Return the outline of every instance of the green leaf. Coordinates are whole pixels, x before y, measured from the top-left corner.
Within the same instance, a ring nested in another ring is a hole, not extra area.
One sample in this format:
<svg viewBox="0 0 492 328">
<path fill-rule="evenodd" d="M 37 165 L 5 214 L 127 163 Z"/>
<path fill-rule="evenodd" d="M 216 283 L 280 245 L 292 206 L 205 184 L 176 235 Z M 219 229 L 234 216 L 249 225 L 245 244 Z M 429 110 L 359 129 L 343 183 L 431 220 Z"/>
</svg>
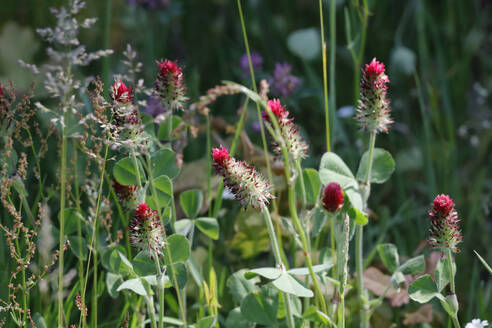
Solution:
<svg viewBox="0 0 492 328">
<path fill-rule="evenodd" d="M 180 234 L 185 236 L 188 235 L 188 234 L 193 226 L 193 221 L 189 219 L 180 219 L 175 222 L 175 229 L 177 234 Z"/>
<path fill-rule="evenodd" d="M 86 260 L 87 258 L 88 252 L 88 248 L 86 240 L 84 238 L 76 236 L 69 236 L 68 239 L 70 243 L 70 248 L 75 255 L 80 259 L 82 260 Z"/>
<path fill-rule="evenodd" d="M 307 320 L 318 323 L 324 325 L 328 325 L 336 326 L 332 319 L 324 313 L 318 310 L 315 306 L 311 306 L 303 313 L 302 317 Z"/>
<path fill-rule="evenodd" d="M 156 267 L 155 261 L 150 255 L 148 251 L 140 251 L 133 259 L 133 268 L 135 273 L 140 276 L 155 275 L 158 273 Z"/>
<path fill-rule="evenodd" d="M 294 54 L 298 56 L 304 60 L 309 61 L 315 59 L 319 56 L 320 52 L 320 36 L 318 28 L 311 27 L 311 28 L 300 29 L 293 32 L 288 36 L 287 43 L 288 49 Z"/>
<path fill-rule="evenodd" d="M 392 283 L 394 288 L 399 292 L 401 284 L 402 284 L 406 281 L 404 276 L 400 271 L 396 271 L 391 277 L 391 281 Z"/>
<path fill-rule="evenodd" d="M 151 164 L 152 173 L 154 177 L 158 177 L 162 175 L 168 176 L 171 179 L 175 178 L 179 173 L 179 169 L 176 164 L 175 153 L 171 149 L 165 148 L 158 151 L 152 155 L 150 160 Z"/>
<path fill-rule="evenodd" d="M 483 265 L 489 272 L 492 276 L 492 269 L 488 263 L 479 255 L 479 253 L 474 250 L 474 252 L 479 259 L 480 261 Z"/>
<path fill-rule="evenodd" d="M 113 169 L 113 175 L 118 182 L 123 185 L 137 185 L 138 183 L 137 174 L 137 170 L 134 164 L 133 158 L 127 157 L 122 159 L 117 162 Z M 141 165 L 137 165 L 139 166 L 140 177 L 141 181 L 145 181 L 145 175 Z"/>
<path fill-rule="evenodd" d="M 299 297 L 313 297 L 313 292 L 309 289 L 305 287 L 300 283 L 296 279 L 286 272 L 282 272 L 279 278 L 278 278 L 272 282 L 273 285 L 283 292 L 295 295 Z"/>
<path fill-rule="evenodd" d="M 117 289 L 118 292 L 122 290 L 130 290 L 141 296 L 148 296 L 147 290 L 144 285 L 143 280 L 140 278 L 135 278 L 123 282 Z"/>
<path fill-rule="evenodd" d="M 315 204 L 318 199 L 321 187 L 321 181 L 318 173 L 315 169 L 309 168 L 303 170 L 303 177 L 306 194 L 307 202 L 311 204 Z M 301 179 L 297 177 L 296 184 L 296 191 L 299 197 L 303 196 L 302 195 L 301 190 Z"/>
<path fill-rule="evenodd" d="M 434 274 L 434 277 L 437 288 L 440 293 L 443 290 L 445 286 L 449 284 L 451 276 L 451 274 L 449 271 L 449 261 L 448 257 L 446 257 L 438 260 Z"/>
<path fill-rule="evenodd" d="M 176 276 L 177 283 L 179 289 L 183 289 L 186 285 L 188 278 L 188 272 L 185 264 L 181 262 L 177 262 L 179 263 L 174 263 L 174 268 Z M 175 287 L 173 279 L 172 281 L 172 276 L 173 266 L 168 265 L 169 274 L 168 272 L 169 277 L 170 277 L 168 282 L 174 286 Z"/>
<path fill-rule="evenodd" d="M 219 236 L 219 225 L 217 219 L 213 218 L 209 218 L 203 217 L 195 220 L 195 223 L 198 229 L 209 237 L 214 240 L 218 240 Z"/>
<path fill-rule="evenodd" d="M 225 323 L 225 328 L 249 328 L 249 323 L 247 319 L 243 316 L 241 312 L 240 307 L 237 307 L 232 310 L 229 313 Z"/>
<path fill-rule="evenodd" d="M 325 271 L 330 269 L 334 265 L 333 262 L 327 262 L 329 263 L 325 263 L 313 266 L 313 271 L 316 273 Z M 309 268 L 305 267 L 302 268 L 296 268 L 288 270 L 287 272 L 292 275 L 310 275 Z"/>
<path fill-rule="evenodd" d="M 178 262 L 185 262 L 190 256 L 191 251 L 189 242 L 187 238 L 180 234 L 174 234 L 167 238 L 166 242 L 166 246 L 170 250 L 173 263 Z M 167 261 L 169 264 L 169 259 Z"/>
<path fill-rule="evenodd" d="M 322 156 L 320 164 L 319 174 L 321 182 L 326 185 L 332 182 L 339 183 L 353 206 L 361 211 L 363 210 L 363 204 L 358 183 L 349 168 L 339 156 L 331 152 L 327 152 Z"/>
<path fill-rule="evenodd" d="M 217 317 L 213 316 L 206 316 L 208 317 L 201 318 L 198 322 L 196 326 L 196 328 L 213 328 L 217 320 Z"/>
<path fill-rule="evenodd" d="M 395 169 L 395 162 L 390 153 L 383 149 L 379 148 L 375 148 L 373 152 L 373 161 L 371 173 L 370 182 L 379 184 L 383 183 L 390 178 Z M 360 162 L 359 167 L 357 174 L 357 179 L 360 181 L 365 181 L 367 173 L 368 167 L 368 150 L 362 157 Z"/>
<path fill-rule="evenodd" d="M 158 177 L 153 180 L 153 184 L 157 195 L 157 199 L 160 207 L 164 207 L 168 205 L 170 200 L 172 199 L 172 183 L 168 176 L 163 175 Z M 154 195 L 152 195 L 153 190 L 150 186 L 147 190 L 147 197 L 146 201 L 152 209 L 157 209 L 154 199 Z"/>
<path fill-rule="evenodd" d="M 158 131 L 158 138 L 161 139 L 172 140 L 176 138 L 171 138 L 171 132 L 173 132 L 179 125 L 182 121 L 181 117 L 174 115 L 171 116 L 166 118 L 160 125 Z M 169 127 L 169 120 L 170 118 L 172 123 L 171 130 Z"/>
<path fill-rule="evenodd" d="M 70 235 L 78 230 L 79 223 L 82 228 L 83 226 L 84 220 L 82 214 L 78 212 L 76 208 L 66 208 L 64 214 L 64 218 L 65 222 L 64 229 L 65 235 Z"/>
<path fill-rule="evenodd" d="M 313 211 L 312 218 L 313 226 L 311 231 L 312 237 L 314 240 L 316 238 L 323 229 L 326 223 L 330 220 L 326 214 L 326 212 L 322 207 L 318 206 L 317 206 L 311 211 Z"/>
<path fill-rule="evenodd" d="M 321 159 L 319 171 L 319 176 L 321 181 L 325 186 L 331 182 L 336 182 L 340 184 L 343 188 L 350 185 L 356 184 L 356 181 L 352 172 L 341 158 L 336 154 L 332 152 L 326 152 Z"/>
<path fill-rule="evenodd" d="M 400 266 L 397 270 L 402 272 L 404 274 L 415 274 L 423 272 L 425 269 L 425 260 L 423 255 L 422 255 L 415 257 L 408 260 Z"/>
<path fill-rule="evenodd" d="M 111 251 L 111 252 L 109 260 L 109 265 L 112 271 L 118 273 L 123 274 L 127 274 L 133 272 L 133 267 L 132 265 L 125 255 L 121 253 L 118 249 L 115 249 Z"/>
<path fill-rule="evenodd" d="M 247 295 L 243 300 L 240 305 L 241 313 L 247 320 L 261 325 L 272 326 L 277 323 L 278 301 L 278 292 L 273 293 L 268 287 L 264 287 L 258 292 L 254 292 Z"/>
<path fill-rule="evenodd" d="M 368 222 L 368 218 L 366 214 L 365 214 L 355 207 L 351 207 L 347 212 L 352 221 L 359 225 L 363 226 L 367 224 Z"/>
<path fill-rule="evenodd" d="M 386 244 L 380 244 L 377 246 L 377 250 L 381 259 L 386 267 L 390 272 L 394 273 L 399 265 L 399 258 L 398 251 L 395 245 L 388 243 Z"/>
<path fill-rule="evenodd" d="M 412 283 L 409 287 L 409 295 L 411 299 L 417 302 L 421 303 L 425 303 L 429 302 L 432 298 L 437 297 L 440 299 L 445 299 L 438 291 L 436 286 L 432 280 L 431 276 L 429 274 L 425 274 Z"/>
<path fill-rule="evenodd" d="M 261 276 L 268 279 L 273 280 L 279 278 L 282 273 L 282 270 L 278 268 L 270 267 L 266 267 L 262 268 L 259 268 L 250 270 L 245 273 L 244 276 L 247 279 L 251 279 L 258 276 Z"/>
<path fill-rule="evenodd" d="M 121 277 L 117 274 L 112 273 L 107 271 L 106 276 L 106 285 L 108 293 L 114 300 L 118 297 L 117 285 L 118 287 L 121 283 Z"/>
<path fill-rule="evenodd" d="M 198 189 L 188 190 L 181 193 L 180 198 L 180 203 L 183 210 L 188 218 L 195 219 L 198 214 L 201 208 L 203 200 L 203 195 L 202 191 Z"/>
<path fill-rule="evenodd" d="M 242 269 L 232 274 L 229 278 L 227 283 L 231 294 L 236 303 L 240 304 L 243 299 L 250 293 L 258 291 L 260 289 L 256 285 L 260 280 L 258 277 L 254 279 L 246 279 L 245 276 L 246 270 Z"/>
<path fill-rule="evenodd" d="M 34 321 L 34 326 L 31 326 L 31 324 L 29 324 L 29 327 L 42 328 L 47 328 L 47 325 L 42 315 L 38 312 L 37 312 L 32 316 L 32 320 Z"/>
<path fill-rule="evenodd" d="M 319 263 L 323 264 L 327 264 L 331 266 L 333 266 L 335 262 L 335 252 L 329 247 L 325 247 L 321 249 L 319 256 Z"/>
</svg>

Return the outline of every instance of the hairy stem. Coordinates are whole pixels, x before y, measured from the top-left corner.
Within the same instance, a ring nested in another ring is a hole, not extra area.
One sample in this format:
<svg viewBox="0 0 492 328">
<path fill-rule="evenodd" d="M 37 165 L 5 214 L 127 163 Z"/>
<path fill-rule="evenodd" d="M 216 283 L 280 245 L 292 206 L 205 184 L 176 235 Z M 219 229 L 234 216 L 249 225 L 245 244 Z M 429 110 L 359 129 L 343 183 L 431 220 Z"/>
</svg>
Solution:
<svg viewBox="0 0 492 328">
<path fill-rule="evenodd" d="M 186 311 L 183 301 L 182 295 L 180 291 L 177 279 L 174 263 L 172 259 L 172 255 L 169 247 L 165 247 L 164 250 L 168 259 L 170 263 L 169 264 L 171 268 L 171 278 L 176 291 L 176 294 L 180 311 L 181 319 L 183 322 L 183 327 L 187 328 Z M 146 154 L 147 169 L 149 176 L 151 190 L 154 201 L 157 207 L 159 217 L 162 223 L 162 217 L 161 206 L 159 205 L 157 192 L 154 184 L 154 180 L 152 170 L 150 166 L 150 156 L 146 151 L 145 156 Z M 175 221 L 174 196 L 172 196 L 171 200 L 172 204 L 172 214 Z M 163 224 L 163 234 L 164 240 L 167 240 L 167 234 Z M 171 190 L 171 195 L 174 195 L 174 190 Z"/>
<path fill-rule="evenodd" d="M 322 0 L 319 0 L 319 10 L 320 22 L 321 44 L 322 53 L 323 77 L 324 104 L 325 116 L 325 127 L 326 141 L 326 145 L 327 153 L 331 151 L 330 125 L 329 112 L 328 86 L 327 69 L 327 65 L 326 44 L 324 34 L 324 25 Z"/>
<path fill-rule="evenodd" d="M 278 242 L 276 236 L 275 230 L 272 221 L 269 210 L 266 205 L 262 205 L 261 210 L 263 214 L 271 242 L 272 248 L 277 266 L 280 266 L 283 271 L 286 267 L 283 263 Z M 282 292 L 282 294 L 285 306 L 286 314 L 286 320 L 288 328 L 294 328 L 295 326 L 294 318 L 292 313 L 291 304 L 290 298 L 288 294 Z"/>
<path fill-rule="evenodd" d="M 369 304 L 364 294 L 363 279 L 363 225 L 357 225 L 356 232 L 356 260 L 357 282 L 357 292 L 361 307 L 360 312 L 361 328 L 369 328 Z M 375 145 L 376 133 L 375 131 L 371 131 L 370 135 L 368 153 L 368 158 L 367 169 L 362 194 L 364 205 L 367 209 L 367 203 L 370 193 L 370 180 L 373 162 L 373 156 Z"/>
</svg>

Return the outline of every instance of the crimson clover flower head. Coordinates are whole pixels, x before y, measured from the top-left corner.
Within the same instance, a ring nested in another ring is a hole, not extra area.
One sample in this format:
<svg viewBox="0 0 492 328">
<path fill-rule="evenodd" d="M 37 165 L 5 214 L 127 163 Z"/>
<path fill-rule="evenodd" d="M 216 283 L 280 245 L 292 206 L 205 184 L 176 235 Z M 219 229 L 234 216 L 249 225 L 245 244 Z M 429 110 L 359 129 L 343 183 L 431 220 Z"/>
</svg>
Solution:
<svg viewBox="0 0 492 328">
<path fill-rule="evenodd" d="M 280 131 L 280 136 L 277 136 L 284 142 L 287 149 L 294 161 L 306 157 L 308 146 L 299 132 L 299 129 L 295 123 L 293 118 L 289 118 L 289 112 L 281 104 L 279 99 L 268 100 L 267 104 L 270 109 L 277 119 Z M 281 148 L 277 142 L 273 146 L 274 150 L 277 155 L 281 155 Z M 269 124 L 271 124 L 270 118 L 267 112 L 265 110 L 262 115 L 264 120 Z"/>
<path fill-rule="evenodd" d="M 214 148 L 212 149 L 212 153 L 213 159 L 215 164 L 221 166 L 221 167 L 225 167 L 226 163 L 230 160 L 230 155 L 228 151 L 222 145 L 218 148 Z"/>
<path fill-rule="evenodd" d="M 225 186 L 229 188 L 236 198 L 244 208 L 251 207 L 260 209 L 273 197 L 269 191 L 270 186 L 258 172 L 254 168 L 243 161 L 239 161 L 230 156 L 229 152 L 222 146 L 212 149 L 213 165 L 217 174 L 223 176 Z"/>
<path fill-rule="evenodd" d="M 390 117 L 390 113 L 391 109 L 389 105 L 390 101 L 387 97 L 388 83 L 390 82 L 388 77 L 385 73 L 385 65 L 374 58 L 370 63 L 365 65 L 365 69 L 362 69 L 362 76 L 360 84 L 360 95 L 356 118 L 359 122 L 361 129 L 366 129 L 372 132 L 387 132 L 389 127 L 393 122 Z"/>
<path fill-rule="evenodd" d="M 341 187 L 337 182 L 332 182 L 327 185 L 324 189 L 322 201 L 322 204 L 326 211 L 334 213 L 339 211 L 343 207 L 344 199 L 343 192 Z"/>
<path fill-rule="evenodd" d="M 157 78 L 154 84 L 155 91 L 161 102 L 164 107 L 169 110 L 184 109 L 184 104 L 188 99 L 186 96 L 186 88 L 184 84 L 184 76 L 182 70 L 178 65 L 177 62 L 166 59 L 160 61 L 156 61 L 159 70 L 158 71 Z"/>
<path fill-rule="evenodd" d="M 135 185 L 123 185 L 119 183 L 116 179 L 113 179 L 113 188 L 120 202 L 125 205 L 131 205 L 136 199 L 136 192 L 139 186 Z"/>
<path fill-rule="evenodd" d="M 126 103 L 131 102 L 133 97 L 132 90 L 131 86 L 127 87 L 123 81 L 119 80 L 114 82 L 113 86 L 111 87 L 111 91 L 110 95 L 111 99 L 117 102 L 122 103 Z"/>
<path fill-rule="evenodd" d="M 453 200 L 447 195 L 441 194 L 434 199 L 433 206 L 428 212 L 429 219 L 431 223 L 429 231 L 430 233 L 429 242 L 430 246 L 445 249 L 450 249 L 454 252 L 459 252 L 457 245 L 461 242 L 462 238 L 458 223 L 460 222 Z"/>
<path fill-rule="evenodd" d="M 114 82 L 110 92 L 110 97 L 113 101 L 112 106 L 113 117 L 115 122 L 115 129 L 114 134 L 121 140 L 125 142 L 130 141 L 138 143 L 138 142 L 143 131 L 142 123 L 138 108 L 132 101 L 133 99 L 132 86 L 126 86 L 124 82 L 120 80 Z"/>
<path fill-rule="evenodd" d="M 130 242 L 133 247 L 143 251 L 148 251 L 150 255 L 155 254 L 158 256 L 162 256 L 162 251 L 165 247 L 165 243 L 163 238 L 164 232 L 156 210 L 150 209 L 148 205 L 144 203 L 140 203 L 134 211 L 134 215 L 129 227 L 130 235 Z"/>
</svg>

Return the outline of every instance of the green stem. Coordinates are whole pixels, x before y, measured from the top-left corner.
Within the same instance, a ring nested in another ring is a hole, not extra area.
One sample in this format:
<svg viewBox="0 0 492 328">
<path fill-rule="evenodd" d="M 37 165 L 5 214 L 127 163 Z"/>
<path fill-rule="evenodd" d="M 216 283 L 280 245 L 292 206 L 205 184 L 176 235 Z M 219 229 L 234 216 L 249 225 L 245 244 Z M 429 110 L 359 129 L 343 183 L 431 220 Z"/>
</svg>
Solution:
<svg viewBox="0 0 492 328">
<path fill-rule="evenodd" d="M 324 25 L 322 0 L 319 0 L 320 31 L 321 35 L 322 62 L 323 66 L 323 80 L 324 100 L 325 122 L 326 146 L 327 152 L 331 152 L 330 124 L 329 113 L 328 85 L 327 70 L 327 65 L 326 44 L 324 34 Z"/>
<path fill-rule="evenodd" d="M 343 213 L 344 218 L 343 219 L 343 245 L 341 245 L 342 248 L 341 267 L 339 270 L 340 292 L 340 305 L 338 308 L 338 322 L 339 328 L 345 328 L 345 291 L 347 283 L 347 267 L 348 261 L 349 239 L 349 216 L 345 213 Z"/>
<path fill-rule="evenodd" d="M 108 155 L 109 151 L 109 144 L 106 144 L 103 162 L 100 175 L 100 181 L 98 191 L 98 197 L 96 203 L 96 208 L 95 215 L 93 219 L 92 232 L 91 239 L 89 247 L 89 252 L 87 262 L 86 270 L 84 278 L 85 278 L 82 290 L 81 297 L 83 299 L 85 299 L 86 289 L 87 291 L 88 278 L 90 266 L 91 258 L 93 251 L 95 243 L 97 230 L 98 220 L 100 210 L 100 206 L 102 198 L 102 191 L 107 160 Z M 85 319 L 83 322 L 82 319 L 83 315 L 81 313 L 79 321 L 79 326 L 85 327 Z M 94 253 L 94 262 L 96 266 L 96 256 Z M 97 289 L 97 280 L 95 285 L 93 289 Z M 93 311 L 97 311 L 97 308 L 91 310 Z M 95 305 L 97 306 L 97 300 Z M 96 271 L 96 268 L 93 269 Z"/>
<path fill-rule="evenodd" d="M 330 93 L 329 97 L 330 101 L 330 109 L 332 114 L 336 111 L 336 86 L 335 81 L 336 65 L 335 67 L 336 61 L 336 4 L 337 0 L 330 0 L 330 12 L 329 10 L 330 17 L 330 76 Z"/>
<path fill-rule="evenodd" d="M 282 150 L 284 161 L 284 167 L 285 177 L 288 184 L 288 197 L 289 207 L 290 213 L 298 234 L 301 240 L 303 250 L 305 258 L 315 289 L 317 297 L 321 305 L 322 311 L 327 315 L 327 308 L 325 300 L 320 288 L 316 275 L 314 271 L 310 255 L 310 251 L 305 232 L 303 227 L 297 214 L 297 211 L 295 203 L 295 190 L 293 185 L 293 181 L 291 181 L 289 159 L 287 151 L 284 145 L 282 145 Z"/>
<path fill-rule="evenodd" d="M 94 261 L 93 270 L 93 279 L 92 298 L 92 302 L 91 306 L 92 312 L 91 319 L 92 323 L 92 327 L 97 327 L 98 304 L 97 285 L 98 287 L 98 255 L 97 250 L 99 225 L 97 223 L 94 228 L 95 228 L 94 250 L 95 249 L 96 250 L 93 254 Z"/>
<path fill-rule="evenodd" d="M 180 311 L 181 318 L 183 322 L 183 327 L 187 328 L 186 311 L 180 291 L 177 279 L 174 263 L 172 259 L 172 255 L 169 247 L 165 247 L 164 250 L 168 259 L 170 263 L 169 264 L 171 268 L 171 278 L 176 291 L 176 294 Z M 162 220 L 161 206 L 159 204 L 158 197 L 154 183 L 154 180 L 152 170 L 150 166 L 150 156 L 146 151 L 145 156 L 146 154 L 147 169 L 149 177 L 152 194 L 155 203 L 157 207 L 159 218 Z M 172 212 L 173 220 L 175 220 L 176 212 L 174 206 L 174 196 L 172 196 L 171 203 L 172 201 Z M 164 240 L 167 240 L 167 236 L 166 229 L 163 228 L 163 234 Z M 174 195 L 174 191 L 172 189 L 170 195 Z"/>
<path fill-rule="evenodd" d="M 361 66 L 364 54 L 366 38 L 366 32 L 368 23 L 368 19 L 369 11 L 367 0 L 363 0 L 363 13 L 364 14 L 360 15 L 362 24 L 361 33 L 361 40 L 358 57 L 354 59 L 354 106 L 356 107 L 358 106 L 359 92 L 360 66 Z"/>
<path fill-rule="evenodd" d="M 453 259 L 452 255 L 451 250 L 449 247 L 447 250 L 447 255 L 448 259 L 447 263 L 448 265 L 448 269 L 450 273 L 450 287 L 451 293 L 455 295 L 456 294 L 455 285 L 455 274 L 453 266 Z M 460 325 L 457 317 L 457 313 L 451 317 L 455 328 L 460 328 Z"/>
<path fill-rule="evenodd" d="M 63 328 L 64 326 L 63 292 L 64 260 L 64 236 L 65 206 L 66 184 L 66 165 L 67 149 L 66 124 L 67 123 L 66 118 L 65 112 L 63 113 L 62 136 L 61 167 L 60 192 L 60 211 L 59 248 L 58 283 L 58 327 Z"/>
<path fill-rule="evenodd" d="M 283 270 L 285 270 L 285 266 L 283 263 L 282 259 L 279 245 L 277 240 L 275 231 L 270 214 L 269 209 L 263 204 L 261 208 L 265 221 L 270 238 L 275 260 L 277 265 Z M 285 306 L 286 314 L 286 320 L 288 328 L 294 328 L 295 326 L 294 318 L 292 313 L 291 304 L 290 298 L 288 294 L 282 293 L 283 298 Z"/>
<path fill-rule="evenodd" d="M 153 298 L 149 297 L 146 298 L 149 311 L 150 319 L 152 328 L 157 328 L 157 326 L 155 316 L 155 309 L 154 302 Z"/>
<path fill-rule="evenodd" d="M 363 225 L 357 225 L 356 232 L 356 260 L 357 282 L 357 292 L 361 307 L 360 311 L 361 327 L 364 328 L 369 328 L 369 306 L 368 301 L 364 295 L 363 278 Z M 370 180 L 373 162 L 373 155 L 375 146 L 376 132 L 371 130 L 369 142 L 368 157 L 367 170 L 363 187 L 363 191 L 362 193 L 364 205 L 367 209 L 367 203 L 370 193 Z"/>
<path fill-rule="evenodd" d="M 303 205 L 303 209 L 305 208 L 307 201 L 306 191 L 304 181 L 303 173 L 302 168 L 300 163 L 301 161 L 300 157 L 296 162 L 296 167 L 297 173 L 299 177 L 299 182 L 300 182 Z"/>
<path fill-rule="evenodd" d="M 242 10 L 241 0 L 237 0 L 238 8 L 245 47 L 248 58 L 251 80 L 254 92 L 258 93 L 257 89 L 255 76 L 251 58 L 248 39 L 247 34 L 246 27 Z M 260 132 L 262 141 L 265 160 L 267 169 L 268 177 L 270 183 L 273 183 L 273 177 L 271 169 L 265 131 L 262 116 L 261 114 L 260 105 L 256 102 L 257 115 L 260 126 Z M 274 208 L 276 207 L 275 200 L 272 200 Z"/>
<path fill-rule="evenodd" d="M 156 272 L 158 273 L 157 284 L 158 284 L 159 296 L 159 328 L 164 328 L 164 324 L 163 320 L 164 316 L 164 286 L 162 283 L 163 274 L 161 269 L 160 266 L 159 259 L 156 253 L 154 253 L 154 260 L 156 268 Z"/>
</svg>

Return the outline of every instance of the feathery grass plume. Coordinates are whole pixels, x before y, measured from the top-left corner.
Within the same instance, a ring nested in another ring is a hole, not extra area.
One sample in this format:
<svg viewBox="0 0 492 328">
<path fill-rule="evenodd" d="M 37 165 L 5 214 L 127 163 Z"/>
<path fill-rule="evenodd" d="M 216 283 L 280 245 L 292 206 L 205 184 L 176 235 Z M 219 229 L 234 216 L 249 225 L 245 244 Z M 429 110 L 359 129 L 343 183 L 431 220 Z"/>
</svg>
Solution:
<svg viewBox="0 0 492 328">
<path fill-rule="evenodd" d="M 326 211 L 333 213 L 337 212 L 343 207 L 344 199 L 343 192 L 341 187 L 338 183 L 332 182 L 327 185 L 324 189 L 323 193 L 322 204 Z"/>
<path fill-rule="evenodd" d="M 229 188 L 236 198 L 245 209 L 249 206 L 261 209 L 262 205 L 265 205 L 274 196 L 269 193 L 270 186 L 254 168 L 243 161 L 238 161 L 234 158 L 230 156 L 229 152 L 222 146 L 218 148 L 212 148 L 213 166 L 216 170 L 217 174 L 223 176 L 225 186 Z"/>
<path fill-rule="evenodd" d="M 183 103 L 187 101 L 186 92 L 187 90 L 184 83 L 184 76 L 182 70 L 176 62 L 167 59 L 156 62 L 159 68 L 156 80 L 154 84 L 155 90 L 164 107 L 172 111 L 178 109 L 184 109 Z"/>
<path fill-rule="evenodd" d="M 461 232 L 458 225 L 460 221 L 453 201 L 448 195 L 441 194 L 435 197 L 433 204 L 433 208 L 428 211 L 429 219 L 432 222 L 429 230 L 430 234 L 429 243 L 432 247 L 436 247 L 445 249 L 449 248 L 452 252 L 457 252 L 461 251 L 456 247 L 462 240 Z"/>
<path fill-rule="evenodd" d="M 362 69 L 362 78 L 360 84 L 360 95 L 359 104 L 357 111 L 356 119 L 359 121 L 361 129 L 366 129 L 372 132 L 387 132 L 389 127 L 393 122 L 390 117 L 390 100 L 387 96 L 388 84 L 390 81 L 388 77 L 385 73 L 385 65 L 374 58 L 373 59 L 370 64 L 366 64 L 364 69 Z"/>
<path fill-rule="evenodd" d="M 130 242 L 133 247 L 143 251 L 149 251 L 150 255 L 155 254 L 160 257 L 165 246 L 165 243 L 163 238 L 164 232 L 156 210 L 151 210 L 146 203 L 140 203 L 134 212 L 134 215 L 129 227 L 130 238 Z"/>
<path fill-rule="evenodd" d="M 281 104 L 279 99 L 268 100 L 267 104 L 270 109 L 277 119 L 280 130 L 280 137 L 283 141 L 289 153 L 291 154 L 294 161 L 306 157 L 307 150 L 309 147 L 305 142 L 299 132 L 297 125 L 293 123 L 294 118 L 289 118 L 289 112 Z M 262 116 L 267 123 L 271 124 L 270 118 L 265 110 Z M 274 144 L 274 150 L 279 156 L 281 153 L 281 148 L 278 144 Z"/>
</svg>

